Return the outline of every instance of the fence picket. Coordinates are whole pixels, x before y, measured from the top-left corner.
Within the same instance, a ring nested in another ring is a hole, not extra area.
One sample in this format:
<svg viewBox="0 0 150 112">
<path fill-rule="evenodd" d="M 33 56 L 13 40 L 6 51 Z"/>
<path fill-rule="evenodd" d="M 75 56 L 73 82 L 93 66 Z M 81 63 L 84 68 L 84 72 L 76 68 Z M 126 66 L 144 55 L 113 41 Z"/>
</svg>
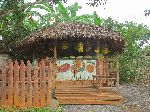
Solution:
<svg viewBox="0 0 150 112">
<path fill-rule="evenodd" d="M 21 87 L 20 92 L 21 90 L 20 99 L 20 106 L 21 108 L 25 107 L 25 66 L 23 61 L 21 61 L 20 70 L 20 77 Z"/>
<path fill-rule="evenodd" d="M 53 83 L 54 81 L 54 70 L 52 62 L 50 64 L 48 68 L 48 73 L 46 72 L 45 65 L 44 61 L 42 59 L 42 61 L 39 67 L 38 65 L 38 62 L 34 67 L 33 77 L 33 81 L 34 85 L 32 87 L 32 78 L 31 65 L 30 61 L 27 61 L 27 65 L 26 67 L 23 61 L 21 61 L 20 67 L 17 61 L 15 61 L 14 66 L 12 61 L 9 62 L 7 66 L 6 67 L 6 63 L 3 67 L 2 72 L 2 87 L 0 88 L 1 94 L 1 102 L 0 106 L 5 107 L 9 106 L 10 107 L 14 105 L 16 107 L 22 108 L 29 107 L 34 107 L 50 105 L 51 104 L 52 92 L 51 93 Z M 46 79 L 46 73 L 48 74 L 48 77 Z M 40 75 L 39 72 L 39 68 L 40 66 Z M 40 83 L 40 88 L 39 89 L 39 85 Z M 7 99 L 7 94 L 8 94 L 8 98 Z"/>
<path fill-rule="evenodd" d="M 6 64 L 3 65 L 2 74 L 2 86 L 1 90 L 2 88 L 1 92 L 2 92 L 1 98 L 2 102 L 1 100 L 2 104 L 2 107 L 5 107 L 7 103 L 6 100 L 7 102 L 6 97 Z"/>
<path fill-rule="evenodd" d="M 34 99 L 33 103 L 35 104 L 32 104 L 36 107 L 40 106 L 39 105 L 39 98 L 38 85 L 38 63 L 36 63 L 36 65 L 34 67 Z"/>
<path fill-rule="evenodd" d="M 47 89 L 48 87 L 47 92 L 47 105 L 50 105 L 51 104 L 52 94 L 52 90 L 51 92 L 52 88 L 52 74 L 53 76 L 52 71 L 52 63 L 50 61 L 48 68 L 48 85 Z"/>
<path fill-rule="evenodd" d="M 9 61 L 8 66 L 9 64 L 8 75 L 8 106 L 13 106 L 13 62 L 11 61 Z"/>
<path fill-rule="evenodd" d="M 27 61 L 27 107 L 32 107 L 32 88 L 31 75 L 31 65 L 30 61 Z"/>
<path fill-rule="evenodd" d="M 43 59 L 40 63 L 40 100 L 41 106 L 45 106 L 46 102 L 46 85 L 45 74 L 46 76 L 45 71 L 45 64 Z"/>
<path fill-rule="evenodd" d="M 19 96 L 19 88 L 18 90 L 19 86 L 19 66 L 17 61 L 15 61 L 14 68 L 14 105 L 18 107 L 20 105 Z"/>
</svg>

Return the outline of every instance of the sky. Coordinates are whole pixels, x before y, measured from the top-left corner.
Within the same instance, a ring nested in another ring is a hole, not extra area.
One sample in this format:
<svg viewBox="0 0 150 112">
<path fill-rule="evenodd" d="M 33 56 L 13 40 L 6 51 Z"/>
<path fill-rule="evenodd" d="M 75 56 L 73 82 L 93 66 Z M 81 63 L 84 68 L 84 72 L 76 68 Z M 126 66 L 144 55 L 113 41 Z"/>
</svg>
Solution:
<svg viewBox="0 0 150 112">
<path fill-rule="evenodd" d="M 82 6 L 82 9 L 78 11 L 78 15 L 85 14 L 91 14 L 95 11 L 97 12 L 100 17 L 105 19 L 109 17 L 111 17 L 119 22 L 124 23 L 122 22 L 128 21 L 132 21 L 139 24 L 143 24 L 148 26 L 150 29 L 150 16 L 148 17 L 144 16 L 144 10 L 149 9 L 150 9 L 150 0 L 106 0 L 108 1 L 106 5 L 104 6 L 95 7 L 91 7 L 85 3 L 89 0 L 68 0 L 66 6 L 68 6 L 74 4 L 76 2 L 78 2 L 79 5 Z M 25 2 L 33 2 L 36 0 L 25 0 Z"/>
</svg>

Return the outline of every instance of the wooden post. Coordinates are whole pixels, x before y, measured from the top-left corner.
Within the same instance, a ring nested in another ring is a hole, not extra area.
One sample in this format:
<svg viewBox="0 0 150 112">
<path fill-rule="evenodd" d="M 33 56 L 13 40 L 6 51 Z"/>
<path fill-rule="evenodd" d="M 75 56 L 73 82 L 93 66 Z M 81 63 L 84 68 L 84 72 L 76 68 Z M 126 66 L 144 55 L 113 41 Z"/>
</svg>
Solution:
<svg viewBox="0 0 150 112">
<path fill-rule="evenodd" d="M 29 60 L 27 62 L 27 107 L 32 107 L 32 88 L 31 75 L 31 64 Z"/>
<path fill-rule="evenodd" d="M 106 78 L 107 77 L 107 73 L 108 69 L 107 66 L 108 62 L 107 58 L 105 58 L 103 64 L 103 77 Z M 102 83 L 104 83 L 102 84 L 106 83 L 106 79 L 104 79 Z"/>
<path fill-rule="evenodd" d="M 117 83 L 116 88 L 117 86 L 117 92 L 119 92 L 119 61 L 117 59 L 117 66 L 116 64 L 117 68 Z"/>
<path fill-rule="evenodd" d="M 97 37 L 97 46 L 96 50 L 100 50 L 99 49 L 99 40 Z M 98 51 L 97 56 L 97 60 L 99 57 L 99 51 Z"/>
<path fill-rule="evenodd" d="M 52 94 L 52 83 L 53 85 L 52 81 L 53 73 L 52 74 L 53 66 L 52 61 L 50 61 L 48 68 L 48 84 L 47 97 L 47 105 L 50 105 L 51 104 Z"/>
<path fill-rule="evenodd" d="M 8 75 L 8 106 L 11 106 L 9 107 L 13 106 L 13 63 L 11 60 L 8 65 L 9 66 Z"/>
<path fill-rule="evenodd" d="M 19 88 L 18 90 L 19 86 L 19 66 L 17 61 L 15 61 L 14 68 L 14 104 L 17 108 L 20 104 L 19 97 Z"/>
<path fill-rule="evenodd" d="M 56 61 L 57 57 L 57 41 L 58 40 L 54 39 L 54 61 Z"/>
<path fill-rule="evenodd" d="M 6 75 L 7 77 L 6 72 L 6 64 L 4 64 L 2 70 L 2 91 L 1 89 L 2 94 L 1 95 L 2 107 L 5 107 L 7 103 L 6 100 Z"/>
<path fill-rule="evenodd" d="M 53 66 L 54 64 L 53 72 L 54 80 L 56 78 L 56 68 L 55 70 L 56 65 L 57 53 L 57 39 L 54 39 L 54 57 Z M 53 79 L 53 84 L 55 84 L 55 83 Z"/>
<path fill-rule="evenodd" d="M 34 95 L 33 106 L 38 107 L 39 105 L 39 98 L 38 85 L 38 64 L 37 62 L 34 66 Z"/>
<path fill-rule="evenodd" d="M 102 63 L 101 64 L 102 61 L 99 56 L 99 39 L 97 39 L 97 45 L 96 43 L 97 47 L 96 45 L 96 50 L 98 50 L 98 52 L 96 52 L 97 64 L 97 71 L 96 69 L 97 75 L 102 76 L 102 74 L 103 74 L 101 69 Z M 101 86 L 102 81 L 99 76 L 99 78 L 98 78 L 97 76 L 96 81 L 97 85 L 100 91 L 101 94 Z"/>
<path fill-rule="evenodd" d="M 34 51 L 32 57 L 34 63 L 35 56 L 34 55 Z"/>
<path fill-rule="evenodd" d="M 20 99 L 20 106 L 21 108 L 25 107 L 25 65 L 22 59 L 20 67 L 20 76 L 21 88 L 20 89 L 21 93 L 20 96 L 21 94 Z"/>
<path fill-rule="evenodd" d="M 45 64 L 43 59 L 40 63 L 40 104 L 41 102 L 40 106 L 43 106 L 41 107 L 45 106 L 46 102 L 46 83 L 45 74 L 46 76 L 45 71 Z"/>
</svg>

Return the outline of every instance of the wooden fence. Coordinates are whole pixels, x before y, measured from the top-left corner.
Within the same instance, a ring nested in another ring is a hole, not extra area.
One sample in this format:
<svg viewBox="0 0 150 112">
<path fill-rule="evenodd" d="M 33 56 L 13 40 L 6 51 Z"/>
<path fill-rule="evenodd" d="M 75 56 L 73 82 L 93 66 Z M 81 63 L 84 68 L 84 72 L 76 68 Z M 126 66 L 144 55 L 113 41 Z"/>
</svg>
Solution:
<svg viewBox="0 0 150 112">
<path fill-rule="evenodd" d="M 26 66 L 22 60 L 20 64 L 20 66 L 16 60 L 14 63 L 11 61 L 3 66 L 0 81 L 0 106 L 5 107 L 9 107 L 13 106 L 21 108 L 30 107 L 41 107 L 46 106 L 51 104 L 52 92 L 53 87 L 55 80 L 54 76 L 55 78 L 54 68 L 52 62 L 49 63 L 49 66 L 45 66 L 45 64 L 43 60 L 41 62 L 36 64 L 33 66 L 32 67 L 30 61 L 27 61 L 27 65 Z"/>
</svg>

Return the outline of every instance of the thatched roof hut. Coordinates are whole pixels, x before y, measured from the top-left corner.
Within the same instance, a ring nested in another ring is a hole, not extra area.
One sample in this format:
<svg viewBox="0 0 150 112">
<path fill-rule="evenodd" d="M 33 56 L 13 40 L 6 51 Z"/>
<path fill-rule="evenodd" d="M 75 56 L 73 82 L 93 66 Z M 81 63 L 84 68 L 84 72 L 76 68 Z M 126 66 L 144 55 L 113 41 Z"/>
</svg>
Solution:
<svg viewBox="0 0 150 112">
<path fill-rule="evenodd" d="M 93 40 L 93 45 L 97 46 L 96 45 L 97 40 L 98 42 L 99 40 L 100 44 L 105 43 L 113 53 L 116 52 L 122 53 L 124 50 L 125 44 L 125 40 L 118 32 L 114 31 L 111 29 L 104 26 L 100 26 L 88 24 L 80 23 L 59 23 L 46 28 L 44 28 L 32 33 L 24 39 L 17 43 L 16 47 L 17 51 L 19 50 L 25 53 L 27 50 L 27 53 L 32 52 L 33 48 L 36 46 L 42 44 L 40 43 L 44 43 L 44 45 L 47 43 L 54 43 L 54 40 L 57 40 L 58 44 L 57 42 L 57 45 L 61 43 L 59 41 L 66 40 L 70 42 L 68 43 L 72 43 L 76 41 L 74 40 L 83 40 L 87 41 L 89 40 Z M 70 40 L 72 41 L 69 41 Z"/>
</svg>

